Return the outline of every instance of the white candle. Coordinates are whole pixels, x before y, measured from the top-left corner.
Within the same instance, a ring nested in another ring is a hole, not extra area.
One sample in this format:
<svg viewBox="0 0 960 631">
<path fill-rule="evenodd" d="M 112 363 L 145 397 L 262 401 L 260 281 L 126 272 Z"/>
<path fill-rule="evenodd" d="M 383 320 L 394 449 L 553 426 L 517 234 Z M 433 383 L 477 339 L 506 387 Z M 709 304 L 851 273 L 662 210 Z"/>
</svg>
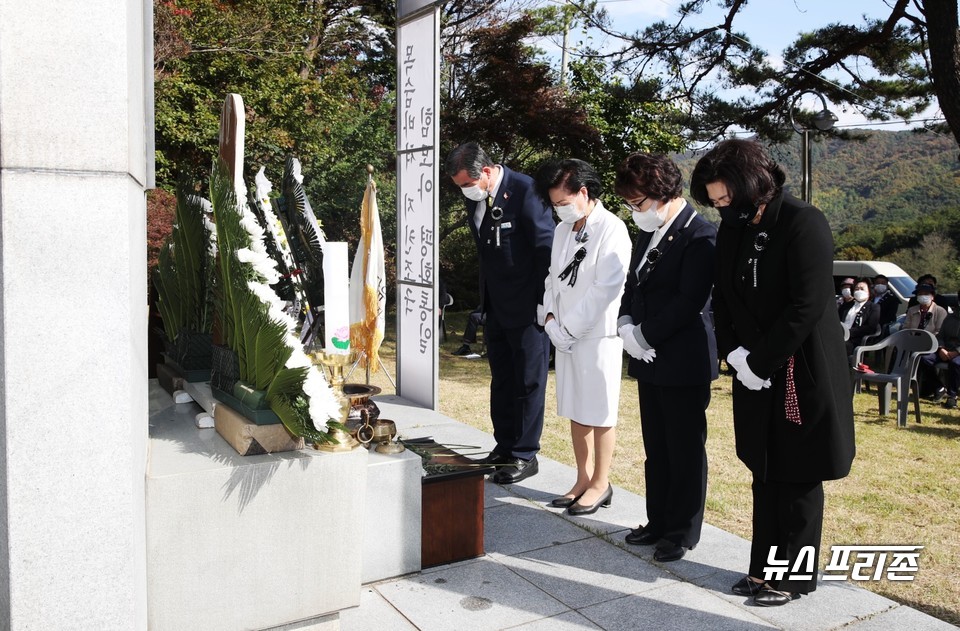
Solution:
<svg viewBox="0 0 960 631">
<path fill-rule="evenodd" d="M 350 344 L 348 246 L 346 242 L 324 242 L 323 248 L 325 352 L 347 354 Z"/>
</svg>

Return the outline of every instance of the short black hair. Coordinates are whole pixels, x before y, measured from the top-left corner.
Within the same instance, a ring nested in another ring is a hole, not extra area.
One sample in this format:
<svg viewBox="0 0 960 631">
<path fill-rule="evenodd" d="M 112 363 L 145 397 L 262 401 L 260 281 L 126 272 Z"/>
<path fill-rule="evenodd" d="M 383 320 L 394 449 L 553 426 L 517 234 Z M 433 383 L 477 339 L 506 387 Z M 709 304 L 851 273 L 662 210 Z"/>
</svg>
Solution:
<svg viewBox="0 0 960 631">
<path fill-rule="evenodd" d="M 876 284 L 877 280 L 882 278 L 885 282 L 886 281 L 890 280 L 886 276 L 882 274 L 877 274 L 879 275 L 874 276 L 873 281 L 874 284 Z"/>
<path fill-rule="evenodd" d="M 550 159 L 541 164 L 534 176 L 537 191 L 546 202 L 550 203 L 549 190 L 561 186 L 569 193 L 577 193 L 582 187 L 587 189 L 588 199 L 595 200 L 599 198 L 602 190 L 602 182 L 595 169 L 587 162 L 577 159 L 568 159 L 561 161 Z"/>
<path fill-rule="evenodd" d="M 727 188 L 731 205 L 736 207 L 749 206 L 756 207 L 768 203 L 781 193 L 785 179 L 784 171 L 768 154 L 761 144 L 755 141 L 734 138 L 720 142 L 698 161 L 692 173 L 690 191 L 693 198 L 702 206 L 713 206 L 706 190 L 706 185 L 721 181 Z"/>
<path fill-rule="evenodd" d="M 495 164 L 477 142 L 469 142 L 460 145 L 451 151 L 447 156 L 445 162 L 445 171 L 448 176 L 453 177 L 461 171 L 466 170 L 469 177 L 475 179 L 479 178 L 484 167 L 491 167 Z"/>
<path fill-rule="evenodd" d="M 928 273 L 921 275 L 918 279 L 918 284 L 921 284 L 925 282 L 932 285 L 936 286 L 938 284 L 937 279 L 934 275 Z"/>
</svg>

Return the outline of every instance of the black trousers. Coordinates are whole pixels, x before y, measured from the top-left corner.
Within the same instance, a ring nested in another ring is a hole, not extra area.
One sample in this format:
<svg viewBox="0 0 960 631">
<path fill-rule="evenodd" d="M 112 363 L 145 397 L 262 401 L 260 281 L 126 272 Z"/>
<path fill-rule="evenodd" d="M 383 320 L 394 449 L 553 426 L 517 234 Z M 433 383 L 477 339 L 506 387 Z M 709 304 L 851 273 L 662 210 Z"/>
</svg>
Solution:
<svg viewBox="0 0 960 631">
<path fill-rule="evenodd" d="M 754 477 L 753 486 L 753 536 L 749 572 L 754 578 L 764 578 L 764 567 L 769 565 L 768 560 L 772 546 L 777 546 L 776 560 L 788 560 L 787 570 L 782 579 L 768 581 L 774 589 L 805 594 L 816 590 L 818 561 L 821 539 L 824 499 L 822 482 L 804 483 L 787 483 L 771 481 L 762 481 Z M 790 575 L 803 548 L 813 546 L 813 571 L 810 580 L 791 580 Z"/>
<path fill-rule="evenodd" d="M 705 446 L 707 432 L 705 411 L 710 401 L 710 384 L 687 386 L 658 386 L 643 382 L 638 382 L 641 423 L 646 458 L 645 465 L 647 530 L 681 546 L 692 547 L 699 542 L 703 519 L 708 467 Z"/>
<path fill-rule="evenodd" d="M 495 451 L 501 455 L 530 459 L 539 451 L 543 424 L 550 343 L 543 328 L 532 322 L 527 326 L 506 328 L 501 326 L 493 312 L 487 312 L 485 330 L 488 359 L 491 371 L 490 413 L 497 445 Z"/>
</svg>

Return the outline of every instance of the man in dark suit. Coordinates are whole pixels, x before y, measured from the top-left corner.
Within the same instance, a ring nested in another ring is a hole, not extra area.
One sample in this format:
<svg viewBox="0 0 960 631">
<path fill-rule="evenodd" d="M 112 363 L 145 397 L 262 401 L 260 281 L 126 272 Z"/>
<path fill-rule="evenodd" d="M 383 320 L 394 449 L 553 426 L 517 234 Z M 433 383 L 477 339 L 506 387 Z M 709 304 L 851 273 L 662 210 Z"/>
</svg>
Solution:
<svg viewBox="0 0 960 631">
<path fill-rule="evenodd" d="M 884 275 L 876 275 L 873 280 L 873 291 L 874 295 L 873 302 L 880 308 L 879 322 L 884 336 L 889 335 L 889 325 L 895 321 L 901 300 L 889 288 L 889 283 L 888 278 Z"/>
<path fill-rule="evenodd" d="M 480 291 L 485 314 L 485 337 L 491 374 L 491 416 L 497 446 L 483 462 L 498 465 L 492 480 L 502 485 L 517 482 L 538 473 L 537 455 L 542 430 L 550 344 L 548 336 L 537 323 L 537 307 L 543 300 L 544 280 L 548 271 L 555 224 L 550 207 L 538 196 L 532 178 L 494 163 L 476 142 L 457 146 L 447 157 L 444 170 L 466 197 L 467 222 L 477 244 L 482 278 Z"/>
</svg>

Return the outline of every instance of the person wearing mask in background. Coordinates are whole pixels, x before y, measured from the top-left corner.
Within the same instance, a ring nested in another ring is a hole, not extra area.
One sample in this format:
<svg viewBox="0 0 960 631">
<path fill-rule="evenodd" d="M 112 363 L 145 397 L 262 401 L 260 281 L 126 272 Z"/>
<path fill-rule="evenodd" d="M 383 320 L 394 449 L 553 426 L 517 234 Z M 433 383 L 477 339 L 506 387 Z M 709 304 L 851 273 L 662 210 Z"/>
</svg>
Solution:
<svg viewBox="0 0 960 631">
<path fill-rule="evenodd" d="M 654 559 L 662 563 L 679 560 L 700 541 L 704 511 L 708 468 L 705 444 L 707 437 L 706 410 L 711 397 L 710 384 L 719 374 L 710 302 L 715 256 L 716 229 L 683 198 L 681 173 L 675 163 L 665 156 L 634 152 L 617 169 L 615 192 L 624 200 L 641 232 L 635 243 L 619 313 L 619 333 L 630 356 L 628 374 L 637 380 L 642 434 L 646 459 L 644 466 L 647 521 L 626 535 L 628 545 L 656 545 Z"/>
<path fill-rule="evenodd" d="M 928 284 L 918 284 L 915 289 L 915 294 L 918 304 L 912 307 L 908 308 L 902 329 L 922 329 L 937 335 L 947 314 L 945 309 L 934 302 L 935 287 Z"/>
<path fill-rule="evenodd" d="M 544 281 L 550 262 L 550 251 L 555 225 L 551 209 L 537 194 L 531 178 L 493 162 L 476 142 L 461 144 L 447 155 L 444 170 L 466 198 L 467 223 L 478 247 L 482 284 L 480 292 L 486 319 L 484 332 L 491 375 L 490 410 L 496 447 L 481 463 L 497 465 L 492 481 L 499 484 L 515 483 L 536 474 L 538 470 L 537 454 L 542 430 L 550 346 L 549 339 L 537 321 L 537 307 L 542 301 Z"/>
<path fill-rule="evenodd" d="M 853 301 L 852 293 L 855 282 L 855 278 L 846 278 L 841 282 L 840 289 L 840 293 L 837 297 L 837 307 L 847 304 Z"/>
<path fill-rule="evenodd" d="M 847 355 L 853 357 L 855 347 L 864 345 L 864 338 L 877 335 L 880 311 L 878 306 L 870 301 L 870 282 L 866 279 L 862 279 L 855 284 L 851 301 L 841 305 L 838 310 L 839 316 L 842 324 L 849 333 L 846 343 Z"/>
<path fill-rule="evenodd" d="M 938 340 L 938 348 L 935 352 L 922 356 L 919 363 L 919 375 L 920 386 L 931 401 L 937 402 L 945 398 L 943 405 L 947 409 L 957 409 L 957 397 L 960 386 L 960 317 L 956 314 L 949 314 L 944 320 L 937 336 Z M 946 363 L 946 384 L 942 382 L 936 368 L 937 363 Z"/>
<path fill-rule="evenodd" d="M 629 258 L 630 241 L 626 226 L 617 216 L 606 209 L 600 199 L 601 179 L 592 166 L 581 160 L 569 159 L 561 162 L 548 161 L 539 168 L 535 178 L 538 192 L 551 203 L 561 222 L 555 229 L 550 268 L 546 278 L 540 318 L 556 350 L 555 360 L 557 407 L 558 416 L 569 418 L 577 477 L 569 491 L 549 503 L 550 507 L 567 508 L 570 515 L 587 515 L 611 504 L 613 491 L 608 477 L 615 447 L 615 428 L 618 417 L 623 345 L 617 334 L 617 315 Z"/>
<path fill-rule="evenodd" d="M 781 606 L 817 589 L 817 570 L 808 576 L 780 575 L 764 581 L 771 557 L 789 568 L 801 567 L 802 552 L 812 546 L 814 560 L 819 557 L 824 505 L 823 481 L 843 478 L 849 473 L 855 453 L 854 428 L 849 366 L 836 309 L 832 269 L 834 246 L 830 227 L 821 210 L 784 192 L 785 173 L 756 141 L 733 139 L 721 141 L 698 161 L 691 176 L 691 194 L 699 204 L 715 206 L 722 217 L 717 237 L 716 275 L 713 302 L 718 349 L 737 371 L 733 386 L 733 415 L 737 455 L 753 474 L 753 529 L 748 575 L 732 586 L 733 593 L 752 597 L 755 605 Z"/>
<path fill-rule="evenodd" d="M 936 291 L 938 282 L 936 277 L 931 274 L 923 274 L 917 279 L 917 284 L 928 284 L 934 288 L 934 302 L 941 306 L 945 306 L 941 296 Z M 908 300 L 908 308 L 918 304 L 916 293 Z"/>
<path fill-rule="evenodd" d="M 883 275 L 876 275 L 873 280 L 873 302 L 880 308 L 879 323 L 881 327 L 881 335 L 885 337 L 890 334 L 890 325 L 896 320 L 900 302 L 899 298 L 889 289 L 889 283 L 887 277 Z"/>
</svg>

